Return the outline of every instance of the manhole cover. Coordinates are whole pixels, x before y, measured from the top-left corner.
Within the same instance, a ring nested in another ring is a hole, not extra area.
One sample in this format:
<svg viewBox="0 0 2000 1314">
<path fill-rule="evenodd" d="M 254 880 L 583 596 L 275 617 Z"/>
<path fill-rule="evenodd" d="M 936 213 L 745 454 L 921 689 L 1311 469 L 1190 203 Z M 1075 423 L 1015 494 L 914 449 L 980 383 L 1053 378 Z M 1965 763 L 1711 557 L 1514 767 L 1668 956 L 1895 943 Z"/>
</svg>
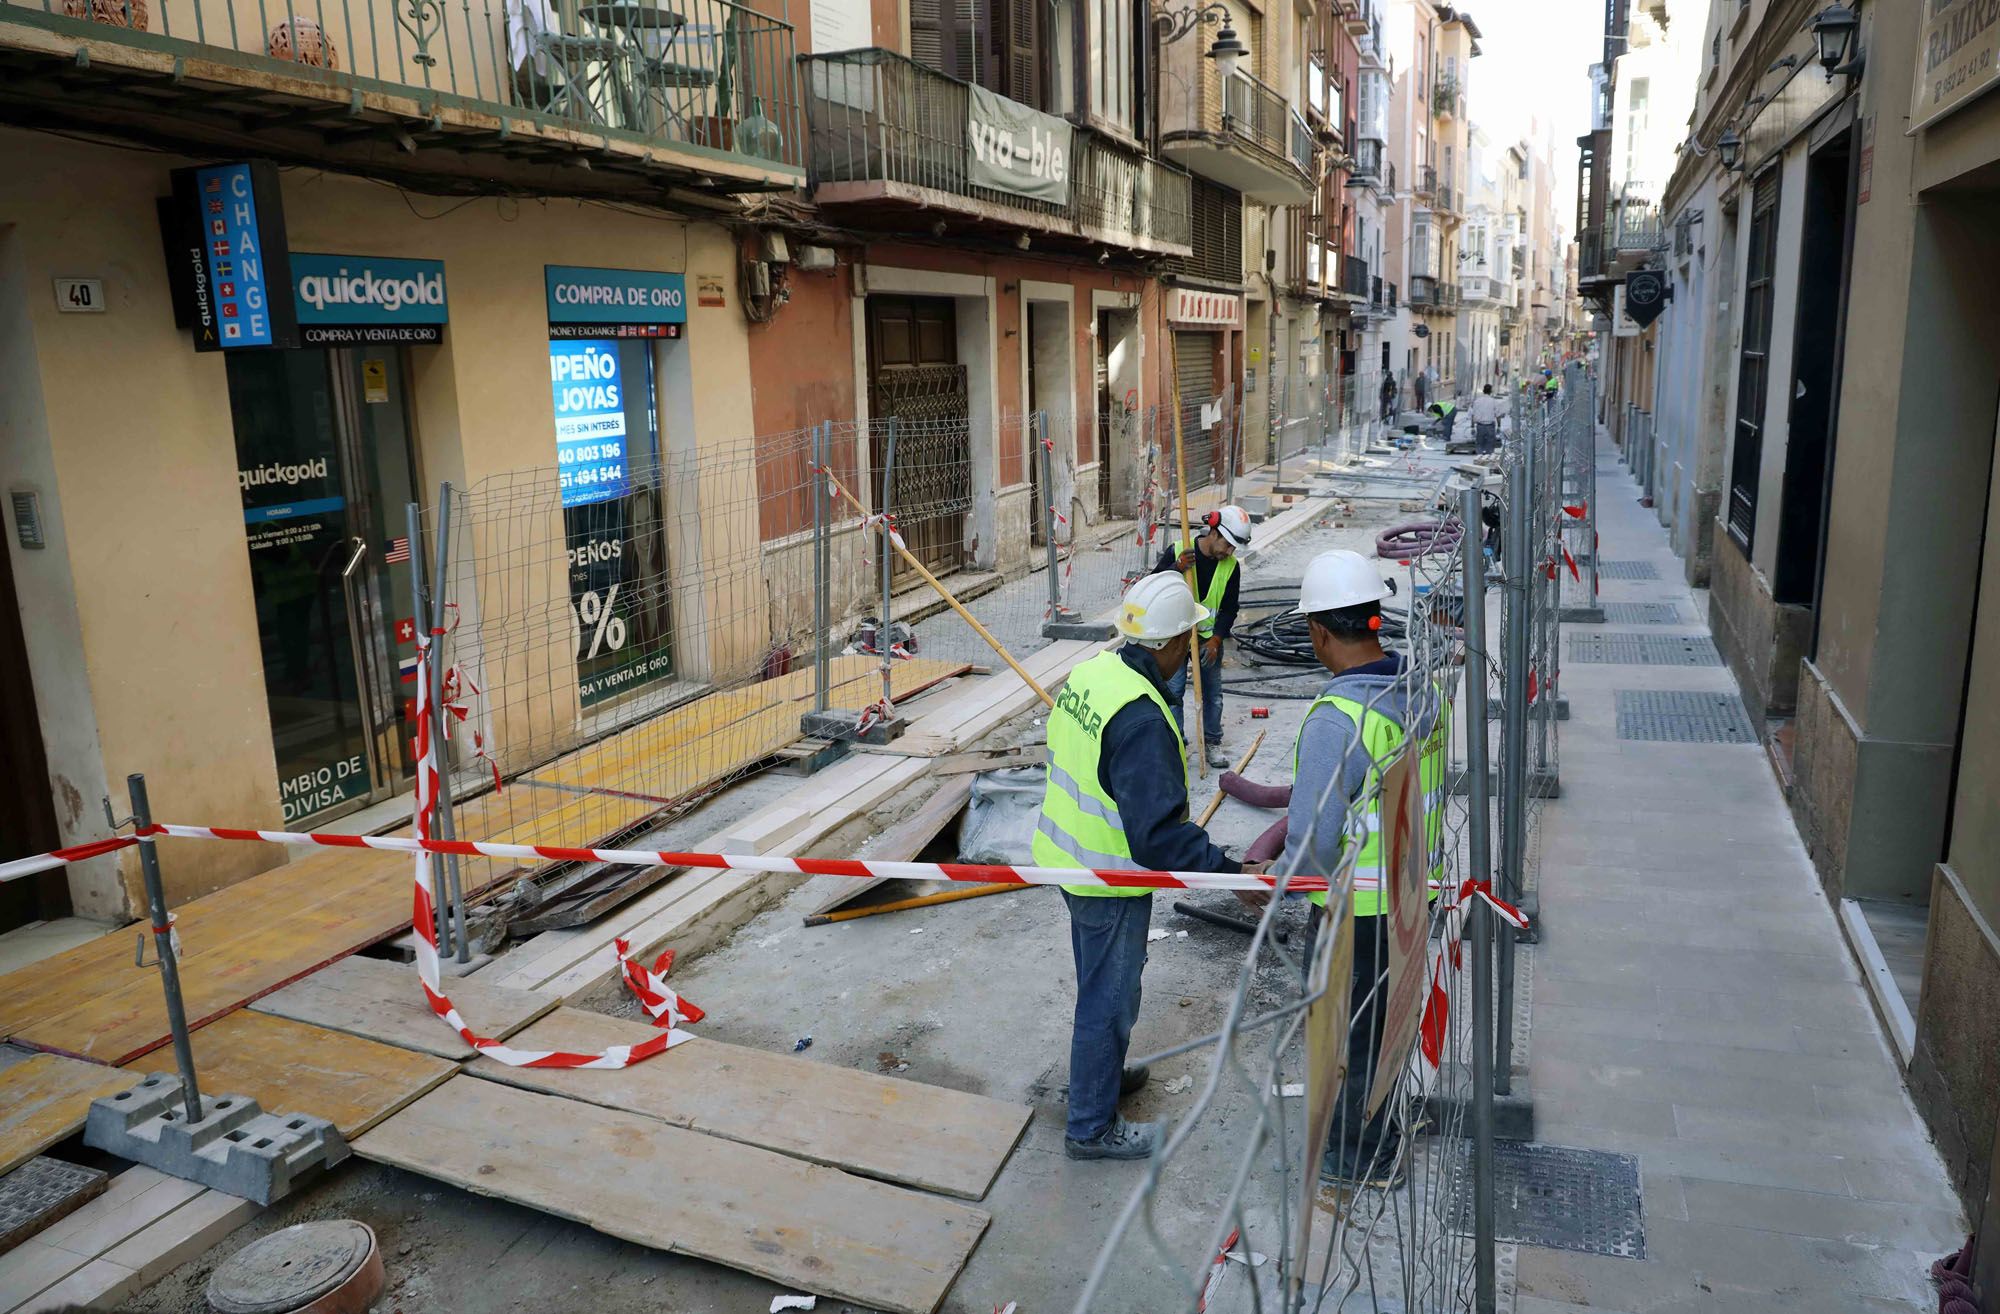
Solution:
<svg viewBox="0 0 2000 1314">
<path fill-rule="evenodd" d="M 1584 633 L 1572 632 L 1569 650 L 1570 661 L 1579 663 L 1624 664 L 1682 666 L 1721 666 L 1722 661 L 1712 639 L 1706 636 L 1681 636 L 1641 633 Z"/>
<path fill-rule="evenodd" d="M 1657 567 L 1652 562 L 1607 560 L 1599 563 L 1598 572 L 1601 579 L 1624 580 L 1656 580 L 1660 578 Z"/>
<path fill-rule="evenodd" d="M 327 1220 L 296 1224 L 260 1238 L 233 1255 L 213 1272 L 206 1291 L 209 1307 L 218 1314 L 287 1314 L 338 1292 L 340 1297 L 326 1307 L 356 1314 L 367 1309 L 382 1289 L 384 1274 L 374 1235 L 366 1225 L 352 1220 Z"/>
<path fill-rule="evenodd" d="M 1653 624 L 1672 625 L 1689 623 L 1683 617 L 1677 604 L 1671 603 L 1637 602 L 1607 602 L 1602 604 L 1606 622 L 1612 624 Z"/>
<path fill-rule="evenodd" d="M 0 1179 L 0 1253 L 64 1217 L 105 1190 L 109 1179 L 105 1172 L 46 1157 L 37 1157 L 26 1162 Z"/>
<path fill-rule="evenodd" d="M 1495 1142 L 1495 1237 L 1497 1241 L 1640 1260 L 1645 1256 L 1639 1173 L 1636 1157 L 1601 1151 L 1509 1141 Z M 1458 1194 L 1458 1228 L 1470 1232 L 1472 1194 L 1469 1181 Z M 1459 1157 L 1460 1171 L 1469 1171 L 1469 1143 Z"/>
<path fill-rule="evenodd" d="M 1739 697 L 1721 693 L 1650 691 L 1618 691 L 1616 736 L 1626 740 L 1691 743 L 1755 743 L 1756 735 Z"/>
</svg>

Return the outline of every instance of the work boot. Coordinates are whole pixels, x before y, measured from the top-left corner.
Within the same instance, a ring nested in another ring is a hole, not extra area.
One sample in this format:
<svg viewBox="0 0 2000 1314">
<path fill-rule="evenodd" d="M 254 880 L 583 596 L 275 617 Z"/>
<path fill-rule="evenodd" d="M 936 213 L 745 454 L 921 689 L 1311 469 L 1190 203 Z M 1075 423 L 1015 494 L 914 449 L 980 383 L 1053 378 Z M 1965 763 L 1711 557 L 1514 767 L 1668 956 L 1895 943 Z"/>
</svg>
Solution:
<svg viewBox="0 0 2000 1314">
<path fill-rule="evenodd" d="M 1132 1095 L 1145 1086 L 1149 1082 L 1150 1072 L 1149 1066 L 1141 1064 L 1122 1068 L 1119 1092 L 1121 1097 Z"/>
<path fill-rule="evenodd" d="M 1227 770 L 1232 766 L 1231 761 L 1219 743 L 1213 743 L 1206 746 L 1206 759 L 1209 767 Z"/>
<path fill-rule="evenodd" d="M 1111 1159 L 1116 1160 L 1137 1160 L 1149 1158 L 1155 1152 L 1160 1136 L 1159 1124 L 1148 1122 L 1130 1122 L 1120 1116 L 1114 1116 L 1113 1122 L 1106 1130 L 1090 1140 L 1081 1141 L 1065 1136 L 1065 1150 L 1068 1157 L 1077 1160 Z"/>
</svg>

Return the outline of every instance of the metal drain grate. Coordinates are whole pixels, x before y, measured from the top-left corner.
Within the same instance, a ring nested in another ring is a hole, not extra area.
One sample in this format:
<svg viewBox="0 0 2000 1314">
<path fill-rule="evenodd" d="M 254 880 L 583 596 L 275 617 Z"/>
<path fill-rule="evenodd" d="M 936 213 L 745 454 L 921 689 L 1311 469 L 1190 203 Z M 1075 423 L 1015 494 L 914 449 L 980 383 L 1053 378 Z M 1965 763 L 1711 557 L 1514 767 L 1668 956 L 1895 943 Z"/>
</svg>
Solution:
<svg viewBox="0 0 2000 1314">
<path fill-rule="evenodd" d="M 106 1172 L 47 1157 L 36 1157 L 0 1179 L 0 1252 L 3 1252 L 70 1213 L 105 1190 L 109 1180 Z"/>
<path fill-rule="evenodd" d="M 1495 1142 L 1495 1235 L 1497 1241 L 1639 1260 L 1646 1258 L 1638 1166 L 1636 1157 L 1601 1151 L 1509 1141 Z M 1459 1196 L 1458 1227 L 1470 1231 L 1471 1192 L 1468 1185 Z M 1469 1143 L 1459 1157 L 1460 1171 L 1469 1171 Z"/>
<path fill-rule="evenodd" d="M 1644 561 L 1606 560 L 1598 563 L 1599 578 L 1617 580 L 1656 580 L 1660 578 L 1657 567 L 1653 563 Z"/>
<path fill-rule="evenodd" d="M 1755 743 L 1756 735 L 1739 697 L 1729 694 L 1697 692 L 1618 691 L 1616 736 L 1626 740 L 1686 743 Z"/>
<path fill-rule="evenodd" d="M 1612 624 L 1661 624 L 1665 625 L 1688 624 L 1677 605 L 1672 603 L 1636 602 L 1607 602 L 1602 604 L 1606 622 Z"/>
<path fill-rule="evenodd" d="M 1572 662 L 1583 663 L 1685 666 L 1721 666 L 1722 660 L 1710 637 L 1615 632 L 1611 633 L 1571 633 L 1569 657 Z"/>
</svg>

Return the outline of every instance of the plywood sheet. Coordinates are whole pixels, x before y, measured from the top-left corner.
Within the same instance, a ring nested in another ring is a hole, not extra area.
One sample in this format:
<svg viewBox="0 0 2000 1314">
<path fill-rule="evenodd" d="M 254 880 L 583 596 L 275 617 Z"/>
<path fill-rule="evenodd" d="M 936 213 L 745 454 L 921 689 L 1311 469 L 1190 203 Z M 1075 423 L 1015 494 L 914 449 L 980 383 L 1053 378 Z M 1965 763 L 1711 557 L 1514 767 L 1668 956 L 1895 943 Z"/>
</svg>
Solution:
<svg viewBox="0 0 2000 1314">
<path fill-rule="evenodd" d="M 347 849 L 310 855 L 176 908 L 186 951 L 181 977 L 190 1022 L 197 1027 L 408 926 L 411 908 L 410 859 L 405 855 Z M 630 782 L 640 773 L 661 777 L 660 791 L 677 796 L 768 756 L 797 738 L 799 716 L 811 698 L 810 671 L 707 696 L 579 750 L 537 772 L 538 778 L 587 784 Z M 131 931 L 123 929 L 0 977 L 0 1035 L 39 1049 L 120 1065 L 165 1044 L 168 1028 L 157 984 L 150 976 L 134 990 Z M 460 837 L 526 843 L 591 840 L 641 820 L 657 807 L 649 801 L 595 794 L 546 812 L 518 817 L 507 795 L 489 795 L 468 804 L 459 815 Z M 862 674 L 875 670 L 869 658 L 839 658 L 831 702 L 857 708 L 880 693 Z M 963 665 L 921 659 L 897 664 L 893 674 L 899 698 L 968 669 Z M 506 873 L 508 865 L 462 862 L 466 891 L 472 894 Z M 164 863 L 204 841 L 167 840 L 160 843 Z M 661 772 L 655 760 L 664 753 L 672 768 Z"/>
<path fill-rule="evenodd" d="M 139 1078 L 118 1070 L 57 1055 L 40 1054 L 0 1071 L 0 1176 L 82 1129 L 91 1100 L 130 1088 Z"/>
<path fill-rule="evenodd" d="M 936 1309 L 990 1220 L 982 1211 L 748 1146 L 664 1125 L 651 1118 L 461 1076 L 451 1080 L 354 1143 L 356 1153 L 485 1195 L 503 1198 L 642 1245 L 717 1262 L 801 1290 L 901 1314 L 927 1314 Z"/>
<path fill-rule="evenodd" d="M 982 1198 L 1025 1127 L 1031 1111 L 1025 1106 L 697 1037 L 651 1060 L 620 1070 L 519 1069 L 482 1058 L 466 1070 L 473 1076 L 586 1101 L 871 1176 L 973 1199 Z M 593 1051 L 615 1044 L 632 1044 L 656 1033 L 648 1024 L 563 1007 L 526 1030 L 513 1042 L 523 1047 Z"/>
<path fill-rule="evenodd" d="M 458 1068 L 444 1059 L 254 1011 L 240 1011 L 194 1033 L 193 1046 L 197 1077 L 205 1095 L 240 1094 L 256 1099 L 266 1113 L 306 1113 L 330 1120 L 350 1140 L 449 1078 Z M 127 1072 L 173 1072 L 174 1062 L 170 1049 L 136 1059 Z"/>
<path fill-rule="evenodd" d="M 477 1052 L 433 1013 L 423 993 L 414 966 L 357 956 L 343 959 L 252 1004 L 252 1010 L 450 1059 L 468 1060 Z M 447 980 L 445 990 L 472 1031 L 488 1038 L 505 1039 L 558 1005 L 555 994 L 509 989 L 469 978 Z"/>
</svg>

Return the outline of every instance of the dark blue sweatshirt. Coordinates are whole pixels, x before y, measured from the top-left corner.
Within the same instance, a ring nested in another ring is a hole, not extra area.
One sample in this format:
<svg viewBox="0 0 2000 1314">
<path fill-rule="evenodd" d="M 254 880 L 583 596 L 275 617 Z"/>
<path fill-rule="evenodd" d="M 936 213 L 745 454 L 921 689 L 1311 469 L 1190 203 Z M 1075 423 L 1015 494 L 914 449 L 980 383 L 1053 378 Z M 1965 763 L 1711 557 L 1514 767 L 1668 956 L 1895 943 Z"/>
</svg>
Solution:
<svg viewBox="0 0 2000 1314">
<path fill-rule="evenodd" d="M 1236 873 L 1242 865 L 1210 841 L 1205 830 L 1191 821 L 1185 780 L 1186 762 L 1171 724 L 1150 699 L 1138 699 L 1118 710 L 1103 729 L 1099 765 L 1099 783 L 1117 804 L 1134 862 L 1146 869 Z M 1165 695 L 1153 652 L 1132 643 L 1119 648 L 1119 656 Z"/>
</svg>

